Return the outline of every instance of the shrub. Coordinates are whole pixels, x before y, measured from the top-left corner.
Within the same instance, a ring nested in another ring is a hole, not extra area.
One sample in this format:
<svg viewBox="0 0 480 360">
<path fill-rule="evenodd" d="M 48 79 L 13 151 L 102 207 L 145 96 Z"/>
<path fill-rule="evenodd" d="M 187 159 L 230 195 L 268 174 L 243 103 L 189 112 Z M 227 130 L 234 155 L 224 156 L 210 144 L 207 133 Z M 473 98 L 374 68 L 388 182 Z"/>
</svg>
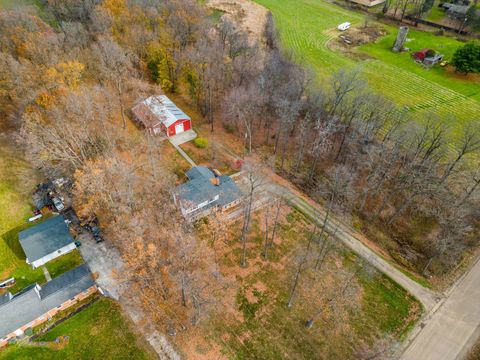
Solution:
<svg viewBox="0 0 480 360">
<path fill-rule="evenodd" d="M 471 42 L 457 49 L 454 54 L 452 63 L 455 67 L 457 71 L 464 73 L 480 73 L 480 45 L 473 42 Z"/>
<path fill-rule="evenodd" d="M 202 149 L 207 147 L 208 145 L 208 140 L 206 138 L 198 137 L 193 141 L 195 146 Z"/>
<path fill-rule="evenodd" d="M 236 129 L 235 126 L 229 123 L 223 123 L 223 126 L 226 132 L 231 134 L 235 132 Z"/>
</svg>

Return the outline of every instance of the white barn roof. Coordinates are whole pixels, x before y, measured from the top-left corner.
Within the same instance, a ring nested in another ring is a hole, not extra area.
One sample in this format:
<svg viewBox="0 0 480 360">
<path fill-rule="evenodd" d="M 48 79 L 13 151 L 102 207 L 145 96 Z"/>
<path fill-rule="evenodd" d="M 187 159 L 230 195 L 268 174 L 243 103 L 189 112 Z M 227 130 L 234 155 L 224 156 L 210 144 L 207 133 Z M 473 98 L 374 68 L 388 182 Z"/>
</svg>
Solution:
<svg viewBox="0 0 480 360">
<path fill-rule="evenodd" d="M 179 120 L 183 120 L 187 119 L 190 120 L 190 117 L 187 115 L 170 100 L 167 96 L 163 95 L 158 95 L 156 96 L 152 96 L 148 98 L 142 102 L 161 123 L 167 128 Z"/>
</svg>

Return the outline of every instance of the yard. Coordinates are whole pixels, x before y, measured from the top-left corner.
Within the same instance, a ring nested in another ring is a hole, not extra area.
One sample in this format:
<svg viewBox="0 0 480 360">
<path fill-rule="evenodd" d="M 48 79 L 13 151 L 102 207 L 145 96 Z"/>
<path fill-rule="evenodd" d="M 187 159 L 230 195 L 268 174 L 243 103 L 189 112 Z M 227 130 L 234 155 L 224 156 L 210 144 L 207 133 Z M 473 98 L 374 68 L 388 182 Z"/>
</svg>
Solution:
<svg viewBox="0 0 480 360">
<path fill-rule="evenodd" d="M 22 230 L 37 223 L 28 223 L 27 218 L 33 215 L 31 205 L 31 193 L 39 178 L 38 174 L 25 162 L 19 150 L 2 140 L 0 144 L 0 281 L 15 276 L 16 284 L 8 290 L 14 293 L 31 284 L 37 282 L 44 283 L 45 279 L 41 268 L 33 270 L 25 261 L 25 256 L 18 240 L 18 233 Z M 83 262 L 78 250 L 49 262 L 46 266 L 53 278 L 66 271 L 75 267 Z"/>
<path fill-rule="evenodd" d="M 4 360 L 11 359 L 46 359 L 50 360 L 57 359 L 155 359 L 154 355 L 148 347 L 137 338 L 129 321 L 125 318 L 117 304 L 111 300 L 102 297 L 98 302 L 78 313 L 40 337 L 35 341 L 52 342 L 49 346 L 12 345 L 0 352 L 0 359 Z M 53 342 L 59 336 L 68 336 L 68 340 L 65 345 L 56 346 Z"/>
<path fill-rule="evenodd" d="M 367 55 L 355 60 L 329 48 L 329 42 L 338 36 L 337 25 L 348 20 L 354 26 L 360 26 L 364 20 L 363 14 L 347 10 L 324 0 L 255 0 L 272 11 L 280 31 L 282 41 L 287 49 L 292 49 L 300 61 L 314 68 L 321 79 L 327 78 L 333 72 L 343 68 L 351 69 L 359 68 L 373 90 L 385 95 L 400 106 L 407 106 L 419 122 L 427 111 L 438 113 L 448 121 L 454 134 L 459 132 L 468 121 L 476 121 L 480 108 L 480 86 L 478 86 L 478 78 L 468 79 L 444 69 L 425 70 L 409 59 L 409 54 L 394 55 L 389 49 L 396 34 L 396 28 L 385 26 L 390 34 L 376 43 L 363 46 L 360 51 Z M 435 48 L 449 57 L 460 42 L 444 36 L 437 36 L 412 30 L 408 38 L 413 39 L 406 45 L 413 50 L 429 47 Z"/>
<path fill-rule="evenodd" d="M 25 262 L 24 255 L 19 244 L 17 235 L 19 227 L 23 225 L 32 213 L 30 202 L 30 197 L 38 177 L 37 175 L 22 158 L 18 149 L 10 146 L 3 139 L 0 143 L 0 279 L 5 279 L 11 276 L 15 276 L 20 278 L 25 275 L 25 282 L 35 281 L 40 275 L 43 276 L 40 268 L 37 275 Z"/>
<path fill-rule="evenodd" d="M 354 359 L 362 347 L 377 348 L 382 341 L 400 339 L 407 335 L 422 311 L 420 305 L 399 286 L 363 262 L 341 244 L 334 242 L 320 270 L 314 270 L 311 262 L 301 276 L 294 303 L 291 309 L 286 306 L 298 262 L 305 250 L 311 224 L 297 211 L 285 206 L 282 210 L 281 223 L 268 261 L 262 257 L 264 233 L 263 214 L 256 214 L 249 239 L 247 268 L 240 267 L 241 247 L 239 239 L 241 224 L 228 225 L 228 233 L 224 239 L 219 238 L 216 244 L 209 243 L 215 250 L 219 259 L 219 270 L 231 287 L 216 308 L 220 309 L 195 336 L 186 335 L 190 357 L 198 359 L 216 358 L 220 352 L 230 359 Z M 308 330 L 305 326 L 306 320 L 315 318 L 314 326 Z M 312 261 L 318 250 L 314 247 L 311 251 Z"/>
</svg>

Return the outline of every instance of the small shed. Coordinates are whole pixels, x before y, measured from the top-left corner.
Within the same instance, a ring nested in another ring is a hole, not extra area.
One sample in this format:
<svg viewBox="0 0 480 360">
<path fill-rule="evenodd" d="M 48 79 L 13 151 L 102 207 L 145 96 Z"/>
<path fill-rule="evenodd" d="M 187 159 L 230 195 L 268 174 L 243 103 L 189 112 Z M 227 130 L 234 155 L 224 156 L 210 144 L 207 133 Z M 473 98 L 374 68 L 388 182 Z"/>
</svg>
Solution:
<svg viewBox="0 0 480 360">
<path fill-rule="evenodd" d="M 132 112 L 136 121 L 140 123 L 152 134 L 157 135 L 163 132 L 169 137 L 174 136 L 189 130 L 192 128 L 191 118 L 187 115 L 178 107 L 165 95 L 155 95 L 146 99 L 132 108 Z"/>
<path fill-rule="evenodd" d="M 63 216 L 56 216 L 23 231 L 19 233 L 19 242 L 26 256 L 26 262 L 34 268 L 37 268 L 54 259 L 76 249 L 76 246 Z"/>
<path fill-rule="evenodd" d="M 444 57 L 443 55 L 438 53 L 434 50 L 426 48 L 420 51 L 414 52 L 412 56 L 416 62 L 422 63 L 424 65 L 429 67 L 434 65 L 442 61 Z"/>
</svg>

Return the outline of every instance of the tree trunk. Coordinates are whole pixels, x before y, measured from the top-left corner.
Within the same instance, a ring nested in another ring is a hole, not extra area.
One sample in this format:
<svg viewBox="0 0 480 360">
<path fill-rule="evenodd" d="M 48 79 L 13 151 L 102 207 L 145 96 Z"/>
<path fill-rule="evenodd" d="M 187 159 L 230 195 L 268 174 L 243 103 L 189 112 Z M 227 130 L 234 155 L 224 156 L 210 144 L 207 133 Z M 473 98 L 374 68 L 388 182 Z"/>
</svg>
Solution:
<svg viewBox="0 0 480 360">
<path fill-rule="evenodd" d="M 274 244 L 276 232 L 277 227 L 278 223 L 279 214 L 281 206 L 281 201 L 279 198 L 278 202 L 274 223 L 271 240 L 269 244 L 269 247 L 273 246 Z"/>
<path fill-rule="evenodd" d="M 313 235 L 309 237 L 309 239 L 305 253 L 299 263 L 297 270 L 295 274 L 294 280 L 287 305 L 288 309 L 292 307 L 296 291 L 299 281 L 300 276 L 303 270 L 303 267 L 307 260 L 310 251 L 311 243 L 313 239 L 314 235 L 312 234 Z"/>
<path fill-rule="evenodd" d="M 126 120 L 124 112 L 123 99 L 122 100 L 123 95 L 121 86 L 120 82 L 117 82 L 117 93 L 120 109 L 123 125 L 123 129 L 126 129 Z"/>
<path fill-rule="evenodd" d="M 457 208 L 463 205 L 470 197 L 474 192 L 476 189 L 480 184 L 480 179 L 477 179 L 474 184 L 471 188 L 459 202 L 458 201 Z"/>
<path fill-rule="evenodd" d="M 247 238 L 250 220 L 252 202 L 253 200 L 253 194 L 250 194 L 249 201 L 248 205 L 247 205 L 244 219 L 244 223 L 242 231 L 242 258 L 241 265 L 242 267 L 246 267 L 247 263 L 246 264 L 247 249 L 246 244 L 247 246 Z"/>
<path fill-rule="evenodd" d="M 268 225 L 269 207 L 266 208 L 265 219 L 265 236 L 264 253 L 263 255 L 265 259 L 268 259 L 268 246 L 269 248 L 268 239 L 269 232 Z"/>
<path fill-rule="evenodd" d="M 387 225 L 391 225 L 395 219 L 405 211 L 412 203 L 418 194 L 414 194 L 406 201 L 405 201 L 403 205 L 397 210 L 395 212 L 388 220 L 387 223 Z"/>
</svg>

